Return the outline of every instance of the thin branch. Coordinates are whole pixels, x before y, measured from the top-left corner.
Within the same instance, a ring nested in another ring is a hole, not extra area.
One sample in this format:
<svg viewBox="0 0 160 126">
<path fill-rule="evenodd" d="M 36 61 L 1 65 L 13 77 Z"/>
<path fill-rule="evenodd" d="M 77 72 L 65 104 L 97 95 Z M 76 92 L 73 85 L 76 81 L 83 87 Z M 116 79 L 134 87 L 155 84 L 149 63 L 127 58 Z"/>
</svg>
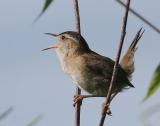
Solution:
<svg viewBox="0 0 160 126">
<path fill-rule="evenodd" d="M 74 4 L 74 9 L 76 24 L 75 22 L 76 26 L 76 29 L 79 34 L 81 34 L 80 21 L 79 8 L 78 4 L 78 0 L 73 0 Z"/>
<path fill-rule="evenodd" d="M 74 6 L 75 19 L 76 23 L 75 22 L 76 29 L 79 34 L 81 34 L 80 23 L 80 17 L 79 13 L 78 0 L 73 0 Z M 81 106 L 82 102 L 80 103 L 78 102 L 75 107 L 75 117 L 74 121 L 75 125 L 74 123 L 75 126 L 80 126 L 80 116 Z M 77 86 L 76 89 L 76 95 L 81 95 L 81 91 Z"/>
<path fill-rule="evenodd" d="M 130 8 L 129 9 L 130 12 L 141 20 L 148 25 L 154 30 L 158 33 L 160 34 L 160 29 L 158 28 L 148 20 L 138 13 L 134 10 L 135 9 Z M 118 0 L 115 1 L 117 2 L 124 7 L 126 7 L 126 6 L 122 1 Z"/>
<path fill-rule="evenodd" d="M 117 72 L 117 66 L 118 66 L 121 53 L 124 41 L 125 36 L 126 34 L 126 30 L 128 15 L 129 8 L 130 4 L 130 0 L 127 0 L 126 9 L 125 15 L 123 19 L 123 22 L 121 34 L 120 42 L 117 56 L 115 60 L 115 64 L 113 70 L 113 72 L 110 84 L 108 91 L 108 93 L 106 97 L 105 104 L 105 106 L 103 107 L 101 119 L 99 125 L 99 126 L 103 126 L 105 120 L 106 114 L 106 113 L 108 110 L 110 102 L 112 91 L 112 87 L 114 82 L 116 78 Z"/>
</svg>

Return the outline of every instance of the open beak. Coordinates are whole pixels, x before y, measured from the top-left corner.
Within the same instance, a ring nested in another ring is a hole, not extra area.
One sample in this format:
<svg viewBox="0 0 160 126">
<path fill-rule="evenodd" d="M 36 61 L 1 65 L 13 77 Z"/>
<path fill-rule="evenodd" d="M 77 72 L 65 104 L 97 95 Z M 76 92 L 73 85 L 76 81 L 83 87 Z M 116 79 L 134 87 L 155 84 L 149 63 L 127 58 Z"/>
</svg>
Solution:
<svg viewBox="0 0 160 126">
<path fill-rule="evenodd" d="M 46 48 L 41 51 L 50 50 L 48 49 L 58 48 L 58 45 L 54 45 L 54 46 L 47 48 Z M 50 35 L 57 39 L 57 37 L 58 35 L 51 33 L 45 33 L 46 35 Z"/>
<path fill-rule="evenodd" d="M 58 45 L 54 45 L 54 46 L 47 48 L 46 48 L 41 51 L 44 51 L 55 48 L 58 48 Z"/>
</svg>

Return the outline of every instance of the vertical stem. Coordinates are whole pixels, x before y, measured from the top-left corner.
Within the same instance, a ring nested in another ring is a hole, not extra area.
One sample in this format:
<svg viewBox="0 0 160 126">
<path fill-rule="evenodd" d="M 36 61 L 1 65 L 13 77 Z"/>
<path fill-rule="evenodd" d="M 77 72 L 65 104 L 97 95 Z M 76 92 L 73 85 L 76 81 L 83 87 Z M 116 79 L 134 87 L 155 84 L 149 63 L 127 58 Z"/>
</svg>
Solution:
<svg viewBox="0 0 160 126">
<path fill-rule="evenodd" d="M 81 34 L 80 23 L 80 17 L 79 13 L 78 0 L 73 0 L 74 6 L 75 20 L 76 24 L 75 22 L 76 30 L 79 34 Z M 81 103 L 77 103 L 75 107 L 75 114 L 74 125 L 76 126 L 80 126 L 80 117 Z M 76 88 L 76 95 L 80 95 L 81 94 L 81 90 L 77 87 Z"/>
<path fill-rule="evenodd" d="M 76 126 L 80 126 L 80 115 L 81 107 L 81 103 L 78 102 L 75 107 L 75 114 L 74 125 Z M 76 88 L 76 95 L 80 95 L 81 94 L 81 90 L 77 87 Z"/>
<path fill-rule="evenodd" d="M 99 125 L 99 126 L 103 126 L 104 124 L 105 119 L 106 115 L 106 113 L 108 109 L 110 103 L 110 99 L 112 92 L 112 87 L 114 82 L 116 78 L 117 72 L 117 66 L 118 66 L 121 53 L 123 45 L 126 32 L 127 21 L 128 17 L 128 13 L 130 4 L 130 0 L 127 0 L 125 15 L 123 19 L 123 23 L 122 28 L 120 41 L 117 55 L 115 60 L 115 64 L 113 70 L 113 72 L 110 84 L 108 91 L 108 93 L 106 97 L 105 104 L 104 109 L 103 107 L 101 119 Z"/>
<path fill-rule="evenodd" d="M 75 24 L 77 32 L 80 34 L 81 34 L 80 21 L 79 8 L 78 4 L 78 0 L 73 0 L 74 4 L 74 8 L 75 18 L 76 24 L 75 22 L 76 26 Z"/>
</svg>

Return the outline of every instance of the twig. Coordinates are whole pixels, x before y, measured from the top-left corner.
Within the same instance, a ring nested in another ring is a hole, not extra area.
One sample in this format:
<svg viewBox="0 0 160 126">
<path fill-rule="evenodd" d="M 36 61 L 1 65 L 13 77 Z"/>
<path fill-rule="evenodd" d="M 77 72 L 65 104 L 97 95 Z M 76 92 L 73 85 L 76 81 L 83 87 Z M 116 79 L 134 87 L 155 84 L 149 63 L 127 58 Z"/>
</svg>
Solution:
<svg viewBox="0 0 160 126">
<path fill-rule="evenodd" d="M 80 21 L 79 8 L 78 4 L 78 0 L 73 0 L 74 4 L 74 10 L 76 23 L 76 29 L 79 34 L 81 34 Z"/>
<path fill-rule="evenodd" d="M 125 15 L 123 19 L 123 22 L 121 34 L 120 42 L 117 56 L 115 60 L 114 69 L 113 67 L 113 72 L 110 84 L 108 91 L 108 93 L 106 97 L 105 104 L 105 106 L 103 107 L 101 119 L 99 125 L 99 126 L 103 126 L 105 119 L 107 110 L 108 110 L 110 102 L 110 100 L 112 92 L 112 87 L 116 77 L 117 73 L 117 66 L 118 66 L 121 53 L 124 41 L 125 36 L 126 34 L 126 30 L 128 15 L 129 8 L 130 4 L 130 0 L 127 0 L 126 9 Z"/>
<path fill-rule="evenodd" d="M 160 28 L 159 30 L 156 26 L 146 19 L 141 15 L 134 10 L 135 9 L 129 8 L 129 10 L 130 12 L 141 20 L 148 25 L 154 30 L 158 33 L 160 34 Z M 124 7 L 126 6 L 123 2 L 119 0 L 114 0 Z"/>
<path fill-rule="evenodd" d="M 75 24 L 77 32 L 80 34 L 81 34 L 80 23 L 80 17 L 79 13 L 78 0 L 73 0 L 74 6 L 75 19 L 76 23 L 75 22 L 76 26 Z M 80 126 L 80 118 L 81 104 L 83 104 L 78 102 L 75 107 L 75 117 L 74 121 L 75 125 L 74 123 L 75 126 Z M 81 94 L 81 90 L 77 87 L 76 88 L 76 95 L 80 95 Z"/>
</svg>

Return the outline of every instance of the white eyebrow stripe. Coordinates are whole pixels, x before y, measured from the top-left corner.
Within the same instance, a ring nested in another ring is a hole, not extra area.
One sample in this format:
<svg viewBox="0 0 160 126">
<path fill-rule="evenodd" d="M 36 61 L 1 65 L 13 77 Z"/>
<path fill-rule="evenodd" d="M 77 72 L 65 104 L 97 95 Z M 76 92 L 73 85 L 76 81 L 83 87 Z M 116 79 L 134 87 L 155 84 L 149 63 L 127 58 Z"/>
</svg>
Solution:
<svg viewBox="0 0 160 126">
<path fill-rule="evenodd" d="M 77 41 L 77 40 L 69 35 L 66 35 L 66 37 L 75 41 Z"/>
</svg>

